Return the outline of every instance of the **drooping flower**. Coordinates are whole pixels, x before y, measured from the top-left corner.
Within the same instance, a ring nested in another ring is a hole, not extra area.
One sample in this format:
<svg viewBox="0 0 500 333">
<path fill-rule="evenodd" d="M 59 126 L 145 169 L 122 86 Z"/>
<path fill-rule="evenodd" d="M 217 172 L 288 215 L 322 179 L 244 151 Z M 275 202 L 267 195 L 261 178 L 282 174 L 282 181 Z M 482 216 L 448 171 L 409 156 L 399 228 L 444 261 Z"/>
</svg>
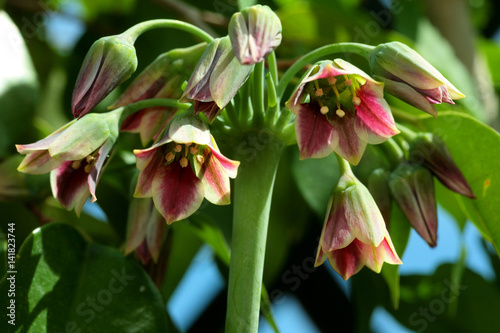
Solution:
<svg viewBox="0 0 500 333">
<path fill-rule="evenodd" d="M 302 159 L 307 158 L 323 158 L 334 151 L 354 165 L 358 164 L 363 154 L 367 144 L 378 144 L 399 133 L 396 127 L 389 107 L 383 96 L 383 84 L 375 81 L 362 71 L 351 64 L 340 59 L 333 61 L 322 61 L 318 63 L 309 70 L 286 105 L 296 115 L 295 126 L 297 139 Z"/>
<path fill-rule="evenodd" d="M 228 35 L 227 37 L 214 39 L 206 48 L 198 64 L 190 78 L 180 101 L 194 103 L 195 114 L 202 112 L 206 115 L 210 122 L 214 120 L 220 112 L 231 100 L 235 95 L 239 89 L 245 82 L 253 69 L 253 65 L 242 65 L 235 56 Z"/>
<path fill-rule="evenodd" d="M 431 133 L 418 133 L 410 143 L 410 159 L 419 159 L 415 162 L 423 162 L 423 166 L 430 170 L 440 181 L 444 185 L 451 190 L 455 192 L 471 198 L 476 198 L 465 178 L 453 159 L 446 145 L 441 138 Z"/>
<path fill-rule="evenodd" d="M 422 166 L 409 164 L 405 162 L 396 168 L 391 174 L 389 180 L 389 185 L 392 196 L 407 218 L 412 226 L 423 239 L 432 247 L 437 246 L 437 207 L 435 197 L 433 178 L 431 172 Z"/>
<path fill-rule="evenodd" d="M 149 264 L 151 260 L 156 264 L 160 255 L 167 231 L 165 221 L 162 216 L 155 207 L 152 198 L 133 198 L 130 204 L 127 225 L 127 233 L 125 247 L 125 255 L 135 251 L 138 257 L 144 265 Z"/>
<path fill-rule="evenodd" d="M 235 178 L 239 162 L 228 159 L 221 154 L 205 123 L 193 116 L 185 116 L 173 120 L 163 134 L 152 147 L 142 150 L 134 150 L 137 160 L 137 167 L 140 171 L 134 196 L 141 198 L 153 197 L 154 204 L 169 224 L 186 218 L 193 214 L 200 206 L 204 197 L 213 204 L 221 205 L 230 204 L 230 187 L 229 178 Z"/>
<path fill-rule="evenodd" d="M 85 58 L 79 73 L 72 96 L 72 110 L 74 117 L 81 117 L 92 110 L 101 101 L 117 86 L 129 78 L 135 71 L 137 67 L 137 61 L 136 52 L 134 47 L 125 35 L 116 35 L 101 38 L 92 45 Z"/>
<path fill-rule="evenodd" d="M 360 271 L 365 265 L 372 270 L 379 273 L 384 262 L 392 264 L 402 264 L 395 250 L 385 225 L 384 220 L 373 199 L 364 185 L 350 172 L 346 172 L 340 178 L 328 205 L 328 211 L 324 223 L 316 258 L 315 266 L 319 266 L 328 258 L 331 266 L 345 280 Z"/>
<path fill-rule="evenodd" d="M 78 216 L 89 195 L 94 203 L 97 199 L 95 193 L 97 184 L 101 176 L 104 165 L 118 136 L 121 110 L 111 112 L 102 114 L 90 114 L 77 120 L 71 121 L 47 137 L 32 144 L 22 145 L 16 145 L 18 152 L 26 156 L 18 167 L 19 171 L 32 174 L 42 174 L 50 171 L 51 186 L 54 197 L 68 210 L 75 209 Z"/>
<path fill-rule="evenodd" d="M 229 25 L 229 35 L 234 52 L 240 63 L 247 65 L 255 64 L 264 60 L 281 42 L 281 23 L 277 15 L 268 6 L 254 5 L 232 15 Z"/>
<path fill-rule="evenodd" d="M 404 44 L 397 42 L 392 42 L 378 45 L 372 52 L 370 56 L 370 66 L 375 79 L 385 83 L 385 90 L 396 97 L 413 106 L 436 117 L 437 117 L 437 112 L 433 104 L 439 104 L 444 103 L 454 104 L 453 100 L 464 98 L 465 96 L 445 78 L 442 74 L 411 48 Z"/>
<path fill-rule="evenodd" d="M 160 55 L 147 67 L 137 77 L 115 103 L 110 108 L 112 109 L 146 99 L 155 98 L 168 98 L 177 99 L 182 95 L 182 91 L 181 87 L 182 83 L 188 79 L 200 57 L 207 45 L 206 43 L 202 43 L 188 48 L 175 49 Z M 140 133 L 141 141 L 144 146 L 151 140 L 155 140 L 161 132 L 168 124 L 177 112 L 175 108 L 159 106 L 147 108 L 134 113 L 124 120 L 121 129 L 123 131 L 135 133 Z"/>
</svg>

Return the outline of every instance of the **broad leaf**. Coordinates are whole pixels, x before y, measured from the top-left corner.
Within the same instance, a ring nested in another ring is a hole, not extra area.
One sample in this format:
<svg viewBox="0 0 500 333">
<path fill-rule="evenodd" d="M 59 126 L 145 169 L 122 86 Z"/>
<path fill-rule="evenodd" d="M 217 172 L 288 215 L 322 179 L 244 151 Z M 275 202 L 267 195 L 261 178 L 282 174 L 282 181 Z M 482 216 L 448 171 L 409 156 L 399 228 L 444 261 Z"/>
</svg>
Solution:
<svg viewBox="0 0 500 333">
<path fill-rule="evenodd" d="M 86 332 L 165 332 L 167 323 L 165 307 L 158 291 L 147 275 L 136 262 L 124 258 L 123 254 L 115 249 L 87 242 L 73 227 L 64 224 L 52 223 L 34 231 L 25 241 L 16 258 L 15 326 L 8 324 L 6 318 L 1 322 L 1 332 L 63 332 L 80 330 Z M 0 282 L 0 291 L 3 296 L 0 302 L 2 308 L 7 309 L 11 298 L 6 297 L 10 284 L 5 275 Z"/>
</svg>

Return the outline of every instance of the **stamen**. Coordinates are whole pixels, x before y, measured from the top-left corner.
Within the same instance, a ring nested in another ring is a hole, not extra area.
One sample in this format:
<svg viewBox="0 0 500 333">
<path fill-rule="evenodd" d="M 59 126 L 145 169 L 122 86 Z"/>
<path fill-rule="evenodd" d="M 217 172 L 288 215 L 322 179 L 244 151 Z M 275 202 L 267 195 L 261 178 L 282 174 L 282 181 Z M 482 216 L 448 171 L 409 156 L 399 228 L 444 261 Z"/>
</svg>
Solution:
<svg viewBox="0 0 500 333">
<path fill-rule="evenodd" d="M 187 157 L 189 152 L 189 148 L 186 144 L 185 149 L 184 157 Z"/>
<path fill-rule="evenodd" d="M 91 155 L 88 155 L 86 158 L 86 162 L 89 163 L 90 163 L 95 160 L 95 157 Z"/>
<path fill-rule="evenodd" d="M 200 155 L 197 155 L 196 157 L 197 161 L 201 164 L 203 164 L 205 160 L 204 156 Z"/>
<path fill-rule="evenodd" d="M 356 106 L 360 105 L 361 101 L 362 100 L 358 97 L 354 95 L 353 99 L 352 100 L 353 104 L 358 105 Z"/>
<path fill-rule="evenodd" d="M 179 162 L 182 168 L 183 168 L 187 167 L 188 163 L 188 159 L 186 157 L 182 157 Z"/>
<path fill-rule="evenodd" d="M 190 147 L 190 150 L 189 150 L 192 155 L 194 155 L 198 153 L 198 150 L 196 146 L 194 147 Z"/>
<path fill-rule="evenodd" d="M 76 160 L 78 161 L 73 161 L 71 165 L 71 167 L 75 170 L 79 169 L 81 165 L 82 160 Z"/>
<path fill-rule="evenodd" d="M 175 156 L 176 155 L 171 152 L 170 152 L 165 156 L 165 160 L 168 162 L 170 162 L 174 160 Z"/>
<path fill-rule="evenodd" d="M 192 145 L 192 142 L 190 142 L 188 143 L 184 144 L 188 147 Z"/>
<path fill-rule="evenodd" d="M 180 145 L 176 145 L 173 150 L 176 152 L 181 152 L 182 150 L 182 146 Z"/>
<path fill-rule="evenodd" d="M 316 96 L 318 97 L 323 96 L 324 92 L 323 94 L 323 89 L 320 88 L 316 90 L 315 95 Z"/>
<path fill-rule="evenodd" d="M 336 110 L 337 117 L 338 115 L 341 119 L 342 118 L 345 116 L 345 112 L 341 109 L 340 108 Z"/>
<path fill-rule="evenodd" d="M 336 98 L 340 98 L 340 95 L 338 91 L 336 86 L 334 84 L 332 87 L 336 96 L 338 97 Z"/>
<path fill-rule="evenodd" d="M 92 164 L 87 164 L 84 168 L 85 173 L 90 173 L 92 169 Z"/>
<path fill-rule="evenodd" d="M 330 77 L 327 79 L 329 84 L 332 85 L 334 85 L 336 83 L 337 79 L 334 77 Z"/>
<path fill-rule="evenodd" d="M 345 84 L 345 85 L 349 87 L 352 86 L 352 79 L 346 79 Z"/>
<path fill-rule="evenodd" d="M 322 106 L 320 109 L 321 114 L 325 115 L 326 114 L 329 112 L 329 108 L 326 106 Z"/>
<path fill-rule="evenodd" d="M 316 90 L 320 90 L 319 85 L 317 80 L 313 81 L 314 85 L 316 89 Z"/>
</svg>

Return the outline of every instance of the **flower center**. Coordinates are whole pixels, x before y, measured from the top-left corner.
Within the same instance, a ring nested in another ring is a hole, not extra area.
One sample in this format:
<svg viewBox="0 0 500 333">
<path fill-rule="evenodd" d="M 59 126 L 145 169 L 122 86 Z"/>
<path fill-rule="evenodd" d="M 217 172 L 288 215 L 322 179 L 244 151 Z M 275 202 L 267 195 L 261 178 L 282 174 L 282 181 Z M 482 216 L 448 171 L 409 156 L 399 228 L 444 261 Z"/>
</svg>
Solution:
<svg viewBox="0 0 500 333">
<path fill-rule="evenodd" d="M 315 101 L 319 106 L 319 110 L 321 114 L 332 117 L 335 115 L 340 118 L 343 118 L 347 112 L 354 112 L 356 106 L 360 104 L 361 100 L 356 93 L 360 88 L 362 84 L 358 80 L 356 75 L 349 75 L 345 74 L 340 76 L 318 79 L 307 84 L 306 89 L 309 95 L 310 101 Z"/>
<path fill-rule="evenodd" d="M 78 160 L 72 162 L 71 166 L 74 170 L 78 170 L 83 164 L 84 166 L 84 172 L 86 173 L 90 173 L 95 162 L 98 151 L 96 151 L 90 155 L 86 156 L 84 159 Z"/>
<path fill-rule="evenodd" d="M 202 164 L 205 159 L 202 152 L 199 148 L 198 144 L 189 143 L 183 144 L 173 142 L 167 146 L 167 151 L 164 158 L 168 164 L 172 162 L 177 159 L 181 167 L 184 168 L 188 166 L 190 157 L 194 157 L 198 162 Z"/>
</svg>

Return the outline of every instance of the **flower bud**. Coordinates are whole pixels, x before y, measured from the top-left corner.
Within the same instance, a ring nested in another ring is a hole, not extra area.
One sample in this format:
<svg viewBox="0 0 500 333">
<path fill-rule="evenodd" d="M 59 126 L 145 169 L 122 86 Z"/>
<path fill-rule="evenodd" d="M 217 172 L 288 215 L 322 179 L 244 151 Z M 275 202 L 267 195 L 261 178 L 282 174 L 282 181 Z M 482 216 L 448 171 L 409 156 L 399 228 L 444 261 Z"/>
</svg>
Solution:
<svg viewBox="0 0 500 333">
<path fill-rule="evenodd" d="M 185 90 L 180 100 L 182 102 L 190 102 L 194 103 L 195 114 L 203 111 L 211 123 L 220 112 L 232 99 L 251 73 L 253 66 L 242 65 L 235 56 L 230 43 L 229 36 L 216 39 L 208 45 L 189 80 Z"/>
<path fill-rule="evenodd" d="M 233 14 L 229 24 L 229 34 L 234 52 L 240 63 L 247 65 L 258 63 L 264 60 L 281 42 L 282 37 L 281 32 L 282 28 L 281 23 L 277 15 L 267 6 L 255 5 Z"/>
<path fill-rule="evenodd" d="M 453 160 L 451 155 L 446 145 L 442 139 L 431 133 L 418 133 L 415 139 L 410 144 L 411 153 L 410 154 L 410 159 L 414 159 L 423 160 L 423 165 L 431 171 L 440 181 L 444 185 L 451 190 L 455 192 L 471 198 L 476 198 L 465 178 Z"/>
<path fill-rule="evenodd" d="M 181 84 L 188 79 L 207 45 L 206 43 L 201 43 L 191 47 L 171 50 L 158 56 L 152 63 L 143 70 L 114 104 L 109 108 L 113 109 L 145 99 L 156 98 L 167 98 L 178 99 L 182 94 Z M 147 108 L 136 112 L 124 120 L 121 130 L 134 133 L 140 133 L 142 144 L 145 145 L 151 140 L 155 140 L 177 112 L 175 108 L 159 106 Z"/>
<path fill-rule="evenodd" d="M 372 51 L 370 57 L 370 66 L 375 79 L 385 83 L 385 90 L 396 97 L 417 108 L 434 116 L 437 116 L 437 112 L 433 104 L 440 104 L 443 102 L 454 104 L 453 100 L 464 98 L 465 96 L 446 79 L 443 75 L 416 52 L 412 49 L 404 44 L 397 42 L 392 42 L 381 44 Z"/>
<path fill-rule="evenodd" d="M 393 197 L 409 221 L 412 226 L 417 232 L 431 247 L 435 247 L 437 243 L 437 207 L 435 198 L 433 178 L 429 170 L 421 166 L 413 165 L 404 163 L 399 166 L 390 174 L 389 185 Z"/>
<path fill-rule="evenodd" d="M 81 117 L 90 111 L 99 103 L 117 86 L 129 78 L 135 71 L 137 67 L 137 60 L 135 48 L 123 35 L 115 35 L 102 38 L 96 41 L 91 47 L 85 58 L 77 79 L 73 93 L 72 102 L 72 110 L 74 117 Z"/>
</svg>

